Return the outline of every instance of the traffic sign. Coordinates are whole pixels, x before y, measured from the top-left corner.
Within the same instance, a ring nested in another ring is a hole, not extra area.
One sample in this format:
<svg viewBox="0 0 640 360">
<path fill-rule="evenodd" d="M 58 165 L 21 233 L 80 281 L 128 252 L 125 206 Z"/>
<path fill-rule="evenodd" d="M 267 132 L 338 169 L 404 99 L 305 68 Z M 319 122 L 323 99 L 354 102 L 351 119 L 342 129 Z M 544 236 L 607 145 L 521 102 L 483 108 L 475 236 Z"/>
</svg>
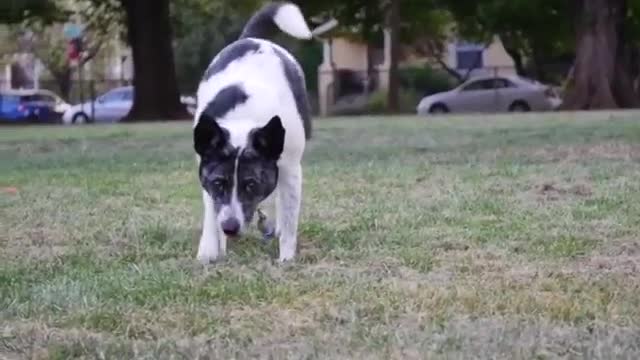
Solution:
<svg viewBox="0 0 640 360">
<path fill-rule="evenodd" d="M 84 29 L 84 25 L 79 24 L 75 23 L 66 23 L 63 28 L 63 34 L 65 38 L 69 40 L 76 39 L 82 37 Z"/>
</svg>

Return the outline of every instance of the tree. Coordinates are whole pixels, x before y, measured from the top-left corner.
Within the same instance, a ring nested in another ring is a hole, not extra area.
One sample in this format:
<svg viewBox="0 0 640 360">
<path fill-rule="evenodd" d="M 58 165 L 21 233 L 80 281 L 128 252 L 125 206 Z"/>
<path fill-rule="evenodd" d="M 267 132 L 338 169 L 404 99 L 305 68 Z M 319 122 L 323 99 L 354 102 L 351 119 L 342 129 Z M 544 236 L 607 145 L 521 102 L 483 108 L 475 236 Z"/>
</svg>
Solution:
<svg viewBox="0 0 640 360">
<path fill-rule="evenodd" d="M 128 42 L 132 49 L 134 69 L 134 78 L 133 83 L 135 88 L 133 106 L 125 121 L 140 121 L 144 120 L 155 121 L 170 119 L 184 119 L 189 117 L 185 108 L 180 102 L 176 76 L 173 50 L 172 45 L 172 29 L 170 21 L 170 7 L 169 0 L 120 0 L 126 14 L 127 36 Z"/>
<path fill-rule="evenodd" d="M 635 90 L 631 78 L 631 70 L 632 46 L 629 40 L 630 20 L 631 14 L 626 0 L 575 0 L 576 46 L 576 58 L 573 72 L 569 87 L 563 106 L 568 109 L 600 109 L 637 107 L 639 103 L 638 95 Z"/>
<path fill-rule="evenodd" d="M 57 21 L 53 23 L 46 21 L 39 17 L 32 17 L 25 20 L 14 32 L 14 41 L 23 45 L 22 51 L 31 52 L 48 70 L 56 82 L 63 98 L 68 99 L 70 94 L 73 73 L 79 66 L 83 66 L 97 56 L 100 51 L 104 50 L 106 43 L 121 31 L 122 22 L 116 2 L 107 0 L 96 4 L 86 1 L 76 1 L 72 3 L 58 0 L 54 4 L 57 9 L 64 13 L 71 14 L 83 27 L 83 42 L 84 50 L 75 66 L 69 62 L 67 54 L 68 39 L 64 39 L 62 21 Z"/>
<path fill-rule="evenodd" d="M 244 25 L 253 12 L 260 6 L 260 0 L 251 0 L 239 2 L 232 2 L 201 0 L 172 0 L 171 5 L 171 22 L 174 32 L 177 81 L 181 91 L 189 93 L 196 90 L 203 73 L 213 58 L 223 47 L 236 40 L 241 32 Z"/>
<path fill-rule="evenodd" d="M 400 10 L 400 0 L 390 0 L 388 12 L 388 26 L 390 33 L 390 57 L 389 80 L 389 85 L 387 101 L 388 111 L 393 113 L 399 111 L 399 76 L 398 72 L 399 50 L 400 49 L 399 42 L 400 38 L 399 34 L 401 25 Z"/>
<path fill-rule="evenodd" d="M 327 17 L 336 18 L 341 25 L 336 32 L 343 36 L 354 37 L 369 44 L 367 58 L 367 72 L 369 76 L 373 76 L 372 44 L 381 44 L 383 37 L 383 29 L 390 24 L 398 30 L 392 36 L 398 40 L 393 42 L 394 46 L 390 72 L 389 96 L 391 101 L 388 105 L 394 109 L 399 86 L 398 75 L 398 63 L 404 52 L 420 49 L 434 48 L 441 48 L 446 38 L 446 31 L 449 18 L 443 11 L 439 10 L 435 0 L 403 0 L 394 5 L 395 0 L 326 0 L 322 1 L 304 1 L 301 5 L 306 14 L 323 14 Z M 388 15 L 392 13 L 402 14 L 390 22 Z"/>
<path fill-rule="evenodd" d="M 459 37 L 487 44 L 491 42 L 495 35 L 499 36 L 507 52 L 514 61 L 517 73 L 526 76 L 532 76 L 544 81 L 552 80 L 546 66 L 573 52 L 573 42 L 570 23 L 567 19 L 571 13 L 569 1 L 545 0 L 480 0 L 472 2 L 464 0 L 445 0 L 445 7 L 451 12 L 456 24 L 456 31 Z"/>
<path fill-rule="evenodd" d="M 39 18 L 48 22 L 60 19 L 64 14 L 60 12 L 53 0 L 5 0 L 0 2 L 0 24 L 18 24 L 27 19 Z"/>
</svg>

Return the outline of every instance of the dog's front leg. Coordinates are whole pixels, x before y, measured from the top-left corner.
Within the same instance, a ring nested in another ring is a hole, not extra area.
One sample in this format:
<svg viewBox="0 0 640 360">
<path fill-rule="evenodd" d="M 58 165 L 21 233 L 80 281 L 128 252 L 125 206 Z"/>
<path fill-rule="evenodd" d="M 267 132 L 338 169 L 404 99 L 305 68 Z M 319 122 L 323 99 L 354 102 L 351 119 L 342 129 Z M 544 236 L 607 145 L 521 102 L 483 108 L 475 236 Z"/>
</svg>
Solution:
<svg viewBox="0 0 640 360">
<path fill-rule="evenodd" d="M 282 262 L 293 259 L 296 254 L 298 220 L 300 211 L 302 190 L 302 172 L 300 163 L 293 166 L 283 166 L 280 170 L 277 190 L 276 207 L 276 219 L 277 233 L 279 233 L 279 260 Z"/>
<path fill-rule="evenodd" d="M 197 256 L 198 261 L 205 265 L 217 259 L 221 253 L 221 249 L 223 253 L 226 249 L 226 241 L 223 240 L 225 245 L 223 250 L 220 246 L 220 233 L 218 229 L 213 201 L 210 195 L 205 191 L 203 191 L 204 215 L 202 231 Z"/>
</svg>

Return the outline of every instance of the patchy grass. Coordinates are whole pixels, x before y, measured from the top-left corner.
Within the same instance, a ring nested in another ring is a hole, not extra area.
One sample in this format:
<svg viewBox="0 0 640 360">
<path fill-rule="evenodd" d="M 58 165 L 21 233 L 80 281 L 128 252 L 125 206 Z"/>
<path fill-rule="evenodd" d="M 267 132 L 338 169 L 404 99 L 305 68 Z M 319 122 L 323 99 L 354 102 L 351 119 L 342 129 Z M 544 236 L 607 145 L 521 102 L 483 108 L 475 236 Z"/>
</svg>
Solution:
<svg viewBox="0 0 640 360">
<path fill-rule="evenodd" d="M 275 244 L 263 245 L 254 233 L 231 244 L 227 260 L 205 268 L 194 260 L 201 218 L 201 203 L 188 123 L 46 128 L 10 128 L 0 131 L 0 358 L 68 359 L 73 358 L 376 358 L 639 358 L 640 349 L 640 113 L 559 113 L 542 115 L 417 118 L 362 118 L 318 120 L 305 160 L 304 212 L 299 231 L 300 253 L 297 263 L 281 266 L 274 262 Z"/>
</svg>

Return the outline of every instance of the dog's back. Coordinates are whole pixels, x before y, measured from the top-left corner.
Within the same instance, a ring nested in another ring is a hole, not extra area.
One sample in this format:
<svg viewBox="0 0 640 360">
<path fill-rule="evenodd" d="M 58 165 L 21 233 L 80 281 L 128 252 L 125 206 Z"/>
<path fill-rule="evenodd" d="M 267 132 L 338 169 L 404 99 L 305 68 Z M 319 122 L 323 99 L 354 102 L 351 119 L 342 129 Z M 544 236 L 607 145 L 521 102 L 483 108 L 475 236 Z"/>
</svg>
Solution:
<svg viewBox="0 0 640 360">
<path fill-rule="evenodd" d="M 256 122 L 269 120 L 272 115 L 279 115 L 288 133 L 286 138 L 295 142 L 296 138 L 311 138 L 310 112 L 304 75 L 300 66 L 288 51 L 272 42 L 264 39 L 276 28 L 296 38 L 309 39 L 312 35 L 297 5 L 277 2 L 265 6 L 250 19 L 238 40 L 224 48 L 213 60 L 206 71 L 198 89 L 198 108 L 196 112 L 196 122 L 202 112 L 212 114 L 222 124 L 240 120 L 253 120 L 253 126 L 265 125 Z"/>
</svg>

